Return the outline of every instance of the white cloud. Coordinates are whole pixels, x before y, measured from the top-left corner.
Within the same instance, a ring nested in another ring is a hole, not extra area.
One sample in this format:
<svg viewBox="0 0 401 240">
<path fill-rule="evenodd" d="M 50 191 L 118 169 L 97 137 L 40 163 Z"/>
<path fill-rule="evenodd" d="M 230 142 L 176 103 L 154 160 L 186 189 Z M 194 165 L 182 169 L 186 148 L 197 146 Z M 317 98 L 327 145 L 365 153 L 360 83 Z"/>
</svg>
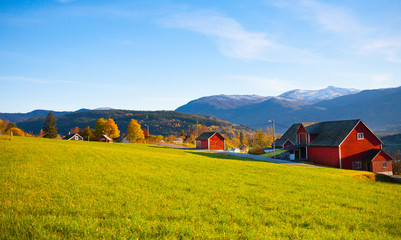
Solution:
<svg viewBox="0 0 401 240">
<path fill-rule="evenodd" d="M 339 35 L 344 41 L 348 42 L 346 46 L 352 48 L 351 52 L 358 54 L 379 54 L 383 56 L 385 60 L 393 62 L 401 62 L 401 36 L 394 36 L 384 37 L 382 26 L 368 26 L 360 22 L 360 21 L 354 12 L 346 8 L 328 4 L 315 0 L 298 0 L 278 1 L 273 1 L 273 5 L 282 8 L 289 9 L 305 19 L 311 20 L 315 24 L 319 26 L 324 30 Z"/>
<path fill-rule="evenodd" d="M 220 15 L 214 12 L 206 11 L 196 11 L 198 12 L 176 14 L 162 19 L 162 25 L 166 27 L 183 29 L 199 33 L 210 37 L 217 45 L 219 50 L 224 56 L 248 60 L 257 60 L 277 62 L 295 62 L 316 61 L 317 57 L 313 53 L 295 48 L 282 45 L 269 40 L 266 33 L 246 30 L 239 22 L 231 18 Z"/>
<path fill-rule="evenodd" d="M 398 37 L 393 37 L 378 39 L 373 39 L 369 41 L 368 41 L 363 45 L 361 47 L 359 51 L 357 52 L 360 54 L 379 54 L 384 55 L 386 60 L 392 62 L 401 62 L 401 36 L 396 36 Z"/>
<path fill-rule="evenodd" d="M 388 88 L 394 86 L 393 76 L 390 74 L 375 74 L 370 76 L 372 82 L 373 88 Z"/>
<path fill-rule="evenodd" d="M 362 34 L 368 32 L 368 29 L 362 26 L 352 12 L 344 8 L 324 3 L 314 0 L 291 0 L 287 1 L 277 1 L 273 2 L 273 5 L 278 7 L 290 9 L 292 11 L 306 19 L 312 20 L 316 24 L 320 26 L 324 30 L 336 33 L 347 34 L 347 36 L 351 35 Z"/>
</svg>

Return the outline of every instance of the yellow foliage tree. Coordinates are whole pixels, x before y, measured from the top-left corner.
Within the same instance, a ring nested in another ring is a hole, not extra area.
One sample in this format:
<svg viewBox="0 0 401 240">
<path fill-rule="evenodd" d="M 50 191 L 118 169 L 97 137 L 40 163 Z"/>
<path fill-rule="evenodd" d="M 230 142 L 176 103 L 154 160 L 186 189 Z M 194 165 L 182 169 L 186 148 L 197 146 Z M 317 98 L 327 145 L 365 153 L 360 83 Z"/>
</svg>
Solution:
<svg viewBox="0 0 401 240">
<path fill-rule="evenodd" d="M 144 138 L 144 134 L 141 128 L 141 125 L 134 119 L 132 119 L 128 126 L 127 131 L 127 140 L 134 143 L 138 142 L 142 142 Z"/>
<path fill-rule="evenodd" d="M 3 120 L 0 119 L 0 132 L 1 134 L 4 127 L 5 124 L 4 124 Z"/>
<path fill-rule="evenodd" d="M 14 136 L 25 136 L 25 132 L 22 130 L 16 127 L 11 127 L 13 128 L 8 129 L 6 133 L 6 134 L 10 134 L 12 131 L 13 135 Z"/>
<path fill-rule="evenodd" d="M 105 123 L 104 127 L 104 131 L 108 136 L 112 138 L 116 138 L 120 137 L 120 132 L 117 125 L 113 119 L 111 118 L 109 118 Z"/>
<path fill-rule="evenodd" d="M 104 133 L 105 135 L 105 128 L 106 120 L 104 118 L 100 118 L 100 120 L 99 118 L 95 124 L 95 134 L 96 138 L 100 138 Z"/>
</svg>

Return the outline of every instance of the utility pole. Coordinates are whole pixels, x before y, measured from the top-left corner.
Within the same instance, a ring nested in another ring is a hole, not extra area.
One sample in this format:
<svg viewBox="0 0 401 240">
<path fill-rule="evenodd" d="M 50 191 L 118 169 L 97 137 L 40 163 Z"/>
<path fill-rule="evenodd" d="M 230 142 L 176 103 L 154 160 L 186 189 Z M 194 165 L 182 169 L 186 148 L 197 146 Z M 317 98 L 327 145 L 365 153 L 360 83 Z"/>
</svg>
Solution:
<svg viewBox="0 0 401 240">
<path fill-rule="evenodd" d="M 144 125 L 147 127 L 147 131 L 148 137 L 150 136 L 149 127 L 149 125 L 147 124 Z"/>
<path fill-rule="evenodd" d="M 275 160 L 275 124 L 274 120 L 268 120 L 268 123 L 272 122 L 270 123 L 272 123 L 273 137 L 273 157 Z"/>
<path fill-rule="evenodd" d="M 196 137 L 198 137 L 199 136 L 198 131 L 198 116 L 196 115 L 197 122 L 196 127 Z"/>
</svg>

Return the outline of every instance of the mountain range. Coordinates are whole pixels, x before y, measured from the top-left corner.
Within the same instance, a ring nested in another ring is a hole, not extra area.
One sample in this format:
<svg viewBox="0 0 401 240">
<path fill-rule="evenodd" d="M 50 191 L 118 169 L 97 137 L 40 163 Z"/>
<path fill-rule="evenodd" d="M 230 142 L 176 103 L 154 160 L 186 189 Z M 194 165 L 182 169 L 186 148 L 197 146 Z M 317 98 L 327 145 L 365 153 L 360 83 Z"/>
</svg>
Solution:
<svg viewBox="0 0 401 240">
<path fill-rule="evenodd" d="M 283 133 L 293 122 L 311 122 L 335 120 L 348 119 L 361 119 L 371 127 L 374 131 L 389 132 L 401 132 L 401 87 L 360 91 L 355 89 L 348 89 L 331 87 L 320 90 L 293 90 L 282 94 L 276 97 L 248 96 L 243 97 L 236 95 L 232 96 L 226 95 L 209 96 L 194 100 L 176 109 L 176 111 L 190 113 L 211 115 L 238 124 L 243 124 L 253 128 L 263 128 L 267 126 L 269 120 L 274 120 L 277 124 L 277 131 Z"/>
<path fill-rule="evenodd" d="M 293 122 L 309 122 L 351 119 L 361 119 L 371 128 L 377 132 L 401 132 L 401 87 L 360 91 L 355 89 L 336 88 L 331 86 L 320 90 L 304 90 L 298 89 L 289 91 L 277 96 L 239 95 L 218 95 L 199 98 L 189 102 L 173 111 L 140 111 L 118 110 L 107 108 L 100 108 L 96 110 L 83 109 L 73 112 L 60 112 L 52 111 L 55 117 L 62 134 L 66 134 L 72 128 L 77 126 L 81 128 L 89 125 L 93 127 L 96 120 L 101 117 L 113 119 L 124 128 L 132 117 L 145 123 L 152 115 L 152 126 L 159 126 L 152 131 L 156 134 L 173 134 L 177 129 L 172 124 L 172 120 L 179 119 L 175 124 L 183 129 L 196 122 L 195 118 L 204 119 L 204 124 L 221 125 L 234 123 L 256 129 L 265 128 L 268 124 L 268 120 L 275 120 L 277 133 L 283 133 Z M 38 133 L 43 126 L 44 120 L 50 110 L 36 110 L 28 113 L 0 113 L 0 119 L 16 122 L 18 126 L 29 132 Z M 214 117 L 200 116 L 196 117 L 194 114 L 210 115 Z M 180 114 L 185 113 L 190 115 Z"/>
</svg>

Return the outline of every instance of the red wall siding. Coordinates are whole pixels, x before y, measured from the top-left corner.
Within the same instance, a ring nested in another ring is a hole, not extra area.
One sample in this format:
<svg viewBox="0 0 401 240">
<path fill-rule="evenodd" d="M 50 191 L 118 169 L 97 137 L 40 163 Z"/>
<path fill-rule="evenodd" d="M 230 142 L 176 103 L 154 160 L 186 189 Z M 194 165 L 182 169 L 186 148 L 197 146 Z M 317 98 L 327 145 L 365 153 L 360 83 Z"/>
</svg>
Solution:
<svg viewBox="0 0 401 240">
<path fill-rule="evenodd" d="M 300 134 L 305 133 L 303 134 L 307 134 L 306 138 L 307 142 L 305 143 L 309 143 L 308 140 L 308 133 L 305 128 L 301 125 L 298 130 L 297 133 L 297 144 L 301 143 L 300 142 Z"/>
<path fill-rule="evenodd" d="M 379 154 L 373 159 L 372 164 L 372 168 L 373 172 L 385 172 L 392 171 L 392 160 L 388 159 L 388 156 L 386 156 L 382 152 Z M 383 163 L 386 163 L 386 168 L 383 168 Z"/>
<path fill-rule="evenodd" d="M 352 169 L 352 162 L 361 160 L 365 157 L 369 150 L 374 149 L 381 149 L 381 143 L 379 139 L 373 134 L 369 130 L 365 125 L 360 122 L 344 141 L 341 145 L 340 150 L 341 148 L 342 168 L 345 169 Z M 357 140 L 357 133 L 364 133 L 364 140 Z"/>
<path fill-rule="evenodd" d="M 224 138 L 218 134 L 214 134 L 209 140 L 210 145 L 209 148 L 211 150 L 224 150 Z"/>
<path fill-rule="evenodd" d="M 339 152 L 338 147 L 323 147 L 311 146 L 307 148 L 308 160 L 308 161 L 319 164 L 329 166 L 335 167 L 339 168 Z"/>
<path fill-rule="evenodd" d="M 202 140 L 201 143 L 201 149 L 208 149 L 208 141 L 206 140 Z"/>
<path fill-rule="evenodd" d="M 284 149 L 286 149 L 290 147 L 295 146 L 288 140 L 287 140 L 284 145 Z"/>
</svg>

